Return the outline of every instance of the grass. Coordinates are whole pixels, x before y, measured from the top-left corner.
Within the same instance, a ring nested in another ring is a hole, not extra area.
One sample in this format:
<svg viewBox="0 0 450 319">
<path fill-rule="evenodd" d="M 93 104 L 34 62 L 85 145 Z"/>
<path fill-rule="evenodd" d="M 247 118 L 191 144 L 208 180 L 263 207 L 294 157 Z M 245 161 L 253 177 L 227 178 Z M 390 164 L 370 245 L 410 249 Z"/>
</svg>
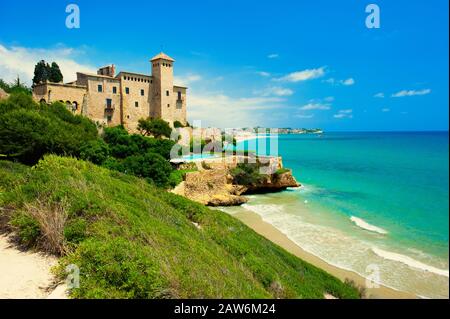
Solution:
<svg viewBox="0 0 450 319">
<path fill-rule="evenodd" d="M 339 298 L 359 298 L 358 290 L 294 256 L 261 236 L 230 215 L 203 206 L 148 184 L 145 180 L 106 169 L 84 161 L 50 155 L 31 168 L 0 160 L 0 220 L 4 226 L 16 231 L 24 243 L 61 255 L 57 274 L 60 279 L 65 278 L 65 265 L 74 264 L 80 268 L 80 287 L 70 291 L 73 298 L 323 298 L 323 293 L 329 293 Z"/>
</svg>

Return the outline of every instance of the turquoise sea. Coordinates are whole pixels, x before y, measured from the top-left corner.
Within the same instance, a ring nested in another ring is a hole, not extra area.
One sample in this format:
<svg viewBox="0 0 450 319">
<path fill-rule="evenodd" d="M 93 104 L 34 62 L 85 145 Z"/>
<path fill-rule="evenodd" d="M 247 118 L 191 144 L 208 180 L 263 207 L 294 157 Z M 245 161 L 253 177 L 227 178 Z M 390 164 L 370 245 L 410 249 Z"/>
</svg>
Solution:
<svg viewBox="0 0 450 319">
<path fill-rule="evenodd" d="M 255 149 L 255 144 L 261 144 L 257 148 L 259 154 L 270 153 L 276 153 L 276 145 L 285 167 L 291 168 L 296 179 L 304 186 L 278 193 L 250 196 L 250 201 L 241 207 L 225 209 L 231 214 L 244 209 L 257 213 L 267 222 L 272 224 L 304 249 L 333 265 L 356 272 L 395 289 L 411 292 L 421 297 L 449 298 L 449 147 L 448 132 L 353 133 L 325 133 L 321 135 L 282 135 L 243 142 L 238 145 L 238 149 Z"/>
</svg>

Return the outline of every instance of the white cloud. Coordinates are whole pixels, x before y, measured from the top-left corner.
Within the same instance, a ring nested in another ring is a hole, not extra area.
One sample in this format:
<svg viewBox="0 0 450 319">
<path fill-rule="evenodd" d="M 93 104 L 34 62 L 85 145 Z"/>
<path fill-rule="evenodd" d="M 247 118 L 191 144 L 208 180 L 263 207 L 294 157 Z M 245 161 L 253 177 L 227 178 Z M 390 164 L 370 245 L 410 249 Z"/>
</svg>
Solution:
<svg viewBox="0 0 450 319">
<path fill-rule="evenodd" d="M 300 106 L 300 110 L 328 110 L 332 107 L 328 104 L 316 103 L 309 103 L 305 105 L 301 107 Z"/>
<path fill-rule="evenodd" d="M 267 121 L 267 113 L 273 109 L 278 110 L 284 108 L 283 102 L 286 100 L 279 97 L 249 97 L 237 98 L 228 96 L 221 93 L 201 94 L 197 94 L 194 92 L 188 96 L 188 116 L 191 123 L 195 120 L 201 120 L 203 128 L 208 125 L 217 127 L 228 128 L 244 127 L 260 125 Z"/>
<path fill-rule="evenodd" d="M 373 96 L 376 98 L 384 98 L 385 96 L 386 95 L 382 92 L 378 93 Z"/>
<path fill-rule="evenodd" d="M 269 54 L 267 57 L 270 59 L 274 59 L 279 57 L 279 54 L 275 53 L 271 53 L 273 54 Z"/>
<path fill-rule="evenodd" d="M 355 84 L 355 80 L 353 78 L 349 78 L 345 80 L 342 80 L 341 83 L 346 86 L 350 86 Z"/>
<path fill-rule="evenodd" d="M 187 74 L 185 75 L 179 76 L 175 76 L 174 78 L 174 82 L 176 85 L 187 86 L 188 86 L 194 82 L 201 80 L 202 78 L 200 75 L 196 74 Z"/>
<path fill-rule="evenodd" d="M 431 89 L 424 89 L 422 90 L 403 90 L 398 92 L 394 94 L 392 94 L 392 97 L 403 97 L 407 96 L 426 95 L 430 93 L 431 93 Z"/>
<path fill-rule="evenodd" d="M 334 114 L 333 117 L 338 119 L 347 118 L 353 118 L 353 110 L 351 109 L 342 109 L 344 110 L 339 110 L 338 113 Z"/>
<path fill-rule="evenodd" d="M 326 97 L 324 100 L 324 101 L 329 102 L 330 102 L 334 101 L 334 97 L 332 96 L 328 96 L 330 97 Z"/>
<path fill-rule="evenodd" d="M 16 46 L 6 47 L 0 44 L 0 77 L 7 81 L 11 81 L 19 76 L 23 80 L 31 83 L 34 73 L 34 68 L 37 62 L 43 59 L 48 62 L 56 62 L 59 66 L 64 77 L 64 82 L 69 82 L 76 79 L 76 72 L 95 72 L 96 67 L 86 64 L 81 64 L 75 61 L 76 58 L 83 54 L 83 52 L 72 48 L 60 47 L 50 48 L 52 49 L 16 47 Z"/>
<path fill-rule="evenodd" d="M 254 92 L 254 94 L 264 96 L 274 96 L 272 95 L 279 96 L 289 96 L 293 94 L 295 92 L 294 91 L 290 89 L 277 86 L 272 86 L 274 87 L 268 87 L 262 90 L 258 90 Z"/>
<path fill-rule="evenodd" d="M 321 68 L 312 69 L 308 69 L 301 71 L 294 72 L 280 78 L 274 80 L 278 81 L 295 82 L 296 82 L 309 80 L 314 79 L 321 77 L 325 74 L 325 67 L 319 67 Z"/>
<path fill-rule="evenodd" d="M 333 85 L 339 85 L 350 86 L 355 84 L 355 82 L 354 78 L 350 78 L 343 80 L 338 80 L 334 78 L 329 78 L 325 80 L 322 81 L 324 82 Z"/>
<path fill-rule="evenodd" d="M 261 71 L 256 73 L 259 75 L 265 77 L 269 77 L 271 74 L 269 72 Z"/>
<path fill-rule="evenodd" d="M 388 108 L 382 108 L 381 111 L 384 112 L 390 112 L 390 109 Z"/>
</svg>

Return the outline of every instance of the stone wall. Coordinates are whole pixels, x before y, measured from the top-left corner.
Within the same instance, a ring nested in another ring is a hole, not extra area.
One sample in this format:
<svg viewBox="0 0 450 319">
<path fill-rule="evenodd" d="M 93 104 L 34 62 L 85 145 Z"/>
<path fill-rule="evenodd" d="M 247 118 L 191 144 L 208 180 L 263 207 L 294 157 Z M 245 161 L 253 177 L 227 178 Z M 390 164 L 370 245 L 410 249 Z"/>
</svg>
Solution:
<svg viewBox="0 0 450 319">
<path fill-rule="evenodd" d="M 71 105 L 69 107 L 77 114 L 81 114 L 82 105 L 87 91 L 85 86 L 57 83 L 44 83 L 36 85 L 33 89 L 33 98 L 38 102 L 42 101 L 48 103 L 52 103 L 58 101 Z"/>
</svg>

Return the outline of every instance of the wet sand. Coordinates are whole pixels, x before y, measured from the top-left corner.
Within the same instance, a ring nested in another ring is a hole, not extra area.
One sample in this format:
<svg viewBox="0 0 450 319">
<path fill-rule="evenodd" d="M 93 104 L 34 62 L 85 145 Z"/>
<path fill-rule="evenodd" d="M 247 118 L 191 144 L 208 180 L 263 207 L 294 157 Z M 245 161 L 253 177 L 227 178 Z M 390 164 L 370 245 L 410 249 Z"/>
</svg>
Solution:
<svg viewBox="0 0 450 319">
<path fill-rule="evenodd" d="M 342 269 L 329 264 L 323 260 L 304 250 L 296 244 L 280 231 L 270 224 L 265 222 L 258 214 L 249 211 L 233 214 L 233 216 L 241 221 L 258 233 L 301 259 L 325 271 L 342 280 L 348 279 L 354 281 L 359 287 L 366 287 L 366 279 L 358 274 L 354 272 Z M 410 293 L 400 291 L 380 285 L 379 288 L 366 288 L 366 298 L 383 299 L 411 299 L 418 297 Z"/>
</svg>

